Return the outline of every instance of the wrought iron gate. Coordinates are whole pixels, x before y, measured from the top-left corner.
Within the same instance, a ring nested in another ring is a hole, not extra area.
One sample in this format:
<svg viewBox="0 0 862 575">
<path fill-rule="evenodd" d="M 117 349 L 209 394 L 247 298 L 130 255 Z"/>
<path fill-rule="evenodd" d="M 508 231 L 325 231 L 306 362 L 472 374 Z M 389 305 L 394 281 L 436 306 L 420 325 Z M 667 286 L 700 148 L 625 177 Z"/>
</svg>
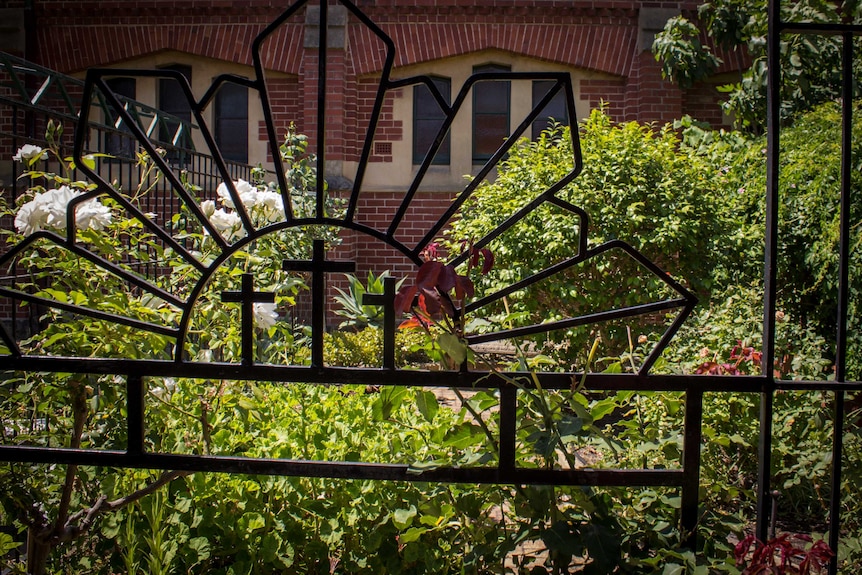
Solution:
<svg viewBox="0 0 862 575">
<path fill-rule="evenodd" d="M 684 449 L 680 469 L 595 469 L 543 470 L 518 467 L 515 456 L 517 389 L 502 379 L 464 366 L 454 371 L 407 371 L 394 368 L 391 345 L 387 344 L 381 368 L 341 368 L 327 365 L 323 349 L 326 314 L 322 305 L 329 273 L 351 269 L 351 263 L 330 259 L 322 242 L 316 242 L 311 259 L 276 262 L 285 269 L 311 272 L 313 299 L 310 365 L 274 365 L 254 362 L 253 303 L 268 300 L 272 295 L 255 291 L 253 275 L 244 275 L 238 289 L 223 293 L 223 301 L 242 305 L 242 349 L 240 362 L 199 362 L 185 352 L 193 308 L 212 275 L 237 251 L 268 234 L 311 226 L 327 226 L 363 234 L 421 266 L 423 251 L 557 93 L 564 94 L 570 120 L 577 118 L 570 76 L 556 73 L 486 73 L 472 76 L 449 105 L 429 76 L 391 80 L 396 44 L 350 0 L 338 1 L 385 46 L 385 63 L 353 186 L 342 214 L 327 213 L 325 175 L 327 25 L 320 25 L 317 115 L 317 179 L 310 213 L 294 212 L 284 165 L 274 163 L 285 214 L 282 220 L 262 226 L 252 221 L 243 209 L 240 194 L 202 114 L 223 84 L 236 84 L 258 93 L 262 105 L 272 158 L 279 158 L 279 145 L 271 109 L 260 47 L 278 28 L 307 5 L 297 1 L 257 37 L 252 45 L 255 79 L 221 75 L 198 101 L 181 73 L 162 70 L 89 70 L 84 91 L 80 125 L 86 127 L 92 98 L 102 94 L 169 182 L 172 193 L 219 246 L 220 252 L 210 261 L 203 261 L 83 162 L 86 129 L 77 130 L 74 157 L 80 169 L 98 186 L 70 202 L 70 213 L 85 202 L 104 195 L 115 202 L 201 274 L 192 292 L 179 297 L 80 244 L 73 214 L 69 218 L 65 234 L 37 231 L 0 258 L 0 265 L 8 266 L 38 242 L 55 244 L 139 290 L 169 303 L 178 313 L 175 323 L 159 324 L 62 301 L 48 299 L 6 286 L 0 289 L 4 297 L 166 336 L 176 342 L 170 359 L 96 358 L 62 357 L 24 353 L 9 333 L 0 333 L 10 352 L 0 359 L 0 369 L 11 371 L 110 374 L 124 378 L 128 401 L 126 450 L 76 449 L 10 445 L 0 445 L 0 460 L 172 470 L 436 482 L 577 485 L 663 486 L 681 489 L 681 527 L 693 543 L 697 524 L 702 412 L 704 392 L 758 392 L 762 398 L 757 536 L 766 539 L 770 510 L 770 454 L 773 394 L 780 390 L 823 390 L 835 393 L 835 426 L 830 545 L 834 550 L 839 545 L 842 427 L 845 393 L 862 389 L 859 381 L 845 381 L 849 242 L 851 82 L 852 38 L 862 32 L 862 26 L 814 26 L 780 22 L 776 1 L 770 3 L 770 92 L 769 163 L 763 375 L 746 377 L 663 375 L 650 373 L 654 363 L 697 303 L 689 291 L 624 241 L 613 241 L 591 248 L 587 245 L 588 214 L 556 195 L 580 174 L 581 162 L 577 131 L 573 129 L 574 169 L 529 204 L 516 211 L 496 229 L 473 244 L 481 249 L 543 204 L 568 212 L 582 234 L 569 259 L 469 304 L 465 311 L 474 312 L 576 265 L 612 251 L 630 257 L 674 294 L 666 299 L 466 338 L 471 343 L 494 341 L 659 312 L 673 312 L 677 315 L 636 374 L 540 373 L 537 379 L 545 389 L 568 389 L 575 377 L 591 390 L 676 391 L 685 393 Z M 180 377 L 256 381 L 498 389 L 500 394 L 500 458 L 492 467 L 439 467 L 416 474 L 409 466 L 370 462 L 284 460 L 149 452 L 145 444 L 144 390 L 146 377 Z M 841 287 L 836 375 L 834 382 L 793 382 L 776 380 L 770 367 L 774 364 L 778 179 L 777 50 L 782 32 L 837 33 L 845 38 L 844 144 L 842 198 Z M 476 83 L 518 79 L 549 81 L 552 88 L 419 242 L 407 244 L 398 239 L 399 228 L 452 123 Z M 163 157 L 105 80 L 113 76 L 169 78 L 181 85 L 242 224 L 243 237 L 227 239 L 209 221 L 202 204 Z M 376 229 L 356 219 L 356 210 L 386 92 L 423 84 L 439 104 L 445 119 L 388 229 Z M 394 339 L 393 293 L 382 300 L 387 318 L 384 341 Z M 320 22 L 328 22 L 329 3 L 320 3 Z M 468 251 L 452 258 L 454 266 L 466 262 Z"/>
</svg>

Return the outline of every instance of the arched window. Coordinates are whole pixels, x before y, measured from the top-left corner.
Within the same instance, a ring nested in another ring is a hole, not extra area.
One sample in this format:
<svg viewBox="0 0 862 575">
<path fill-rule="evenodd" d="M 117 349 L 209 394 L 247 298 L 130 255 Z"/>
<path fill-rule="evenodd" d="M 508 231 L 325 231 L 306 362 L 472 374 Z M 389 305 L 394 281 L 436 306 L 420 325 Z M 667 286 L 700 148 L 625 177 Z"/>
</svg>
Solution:
<svg viewBox="0 0 862 575">
<path fill-rule="evenodd" d="M 421 164 L 435 139 L 445 119 L 445 114 L 428 88 L 425 84 L 419 84 L 413 87 L 413 164 Z M 448 165 L 450 161 L 451 139 L 448 131 L 443 141 L 432 161 L 434 165 Z M 451 79 L 443 77 L 432 77 L 432 81 L 443 97 L 447 104 L 451 103 Z"/>
</svg>

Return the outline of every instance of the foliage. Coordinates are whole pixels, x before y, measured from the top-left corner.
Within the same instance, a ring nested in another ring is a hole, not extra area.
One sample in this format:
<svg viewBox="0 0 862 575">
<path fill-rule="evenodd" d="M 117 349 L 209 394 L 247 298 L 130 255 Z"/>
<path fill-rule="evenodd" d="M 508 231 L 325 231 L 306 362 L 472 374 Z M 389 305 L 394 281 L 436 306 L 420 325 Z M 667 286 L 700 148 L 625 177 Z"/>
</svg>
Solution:
<svg viewBox="0 0 862 575">
<path fill-rule="evenodd" d="M 384 310 L 382 306 L 363 304 L 364 294 L 384 294 L 384 279 L 389 276 L 388 270 L 376 276 L 370 269 L 365 284 L 353 274 L 345 274 L 349 286 L 347 292 L 337 287 L 334 288 L 338 293 L 334 300 L 342 307 L 335 310 L 336 314 L 347 319 L 339 325 L 339 329 L 346 329 L 361 330 L 366 327 L 383 327 Z M 396 289 L 400 288 L 400 282 L 396 285 Z"/>
<path fill-rule="evenodd" d="M 836 332 L 838 287 L 840 148 L 840 112 L 836 104 L 830 102 L 800 117 L 795 124 L 782 130 L 781 139 L 777 256 L 778 356 L 784 365 L 775 366 L 784 377 L 796 372 L 797 377 L 824 378 Z M 752 138 L 741 143 L 722 136 L 709 138 L 698 126 L 688 124 L 684 141 L 719 167 L 718 192 L 726 199 L 721 214 L 735 222 L 732 233 L 715 246 L 721 256 L 712 272 L 717 285 L 726 285 L 724 312 L 750 310 L 749 320 L 740 320 L 734 332 L 723 343 L 731 345 L 738 340 L 758 341 L 758 307 L 763 295 L 749 286 L 762 283 L 766 173 L 766 138 Z M 857 278 L 862 270 L 862 256 L 858 249 L 851 249 L 849 265 L 850 288 L 848 301 L 851 326 L 859 316 L 860 300 Z M 848 377 L 858 379 L 862 369 L 859 352 L 862 341 L 851 328 L 848 345 Z M 853 123 L 853 158 L 861 154 L 862 124 L 858 120 Z M 855 191 L 862 186 L 859 170 L 851 170 L 850 188 Z M 857 246 L 862 239 L 858 226 L 850 230 L 850 246 Z M 849 218 L 852 223 L 860 219 L 859 203 L 851 203 Z M 718 313 L 708 312 L 700 327 L 716 322 Z M 734 289 L 738 295 L 731 306 Z M 743 295 L 754 300 L 746 304 Z"/>
<path fill-rule="evenodd" d="M 335 331 L 326 333 L 324 337 L 324 355 L 330 365 L 342 366 L 373 367 L 380 365 L 383 351 L 383 334 L 381 328 L 373 327 L 367 327 L 359 331 Z M 395 356 L 396 366 L 417 365 L 427 364 L 432 360 L 425 351 L 426 342 L 423 334 L 415 331 L 401 330 L 395 333 Z"/>
<path fill-rule="evenodd" d="M 67 174 L 48 173 L 35 169 L 46 153 L 62 158 L 58 143 L 62 128 L 50 123 L 46 137 L 51 146 L 48 151 L 24 149 L 17 156 L 31 168 L 24 175 L 32 184 L 17 208 L 16 229 L 28 234 L 45 230 L 12 264 L 26 273 L 14 287 L 51 301 L 153 324 L 177 325 L 180 311 L 174 305 L 69 249 L 58 238 L 74 221 L 76 241 L 129 274 L 142 277 L 147 267 L 163 272 L 149 278 L 153 285 L 183 300 L 203 278 L 201 271 L 110 198 L 86 199 L 67 217 L 69 201 L 93 189 L 89 184 L 71 181 Z M 278 312 L 292 305 L 303 283 L 267 263 L 276 258 L 305 256 L 311 244 L 298 242 L 296 232 L 267 235 L 238 249 L 207 281 L 195 304 L 184 353 L 200 361 L 240 361 L 239 306 L 223 306 L 220 294 L 236 288 L 242 272 L 255 273 L 256 289 L 275 292 L 275 304 L 255 304 L 257 360 L 299 364 L 308 360 L 308 348 L 300 332 Z M 53 549 L 69 543 L 86 548 L 89 540 L 85 538 L 101 515 L 130 506 L 183 474 L 169 472 L 111 501 L 106 500 L 96 470 L 71 465 L 64 468 L 11 464 L 2 471 L 2 516 L 29 533 L 28 570 L 35 574 L 44 573 Z M 124 447 L 126 439 L 124 426 L 125 392 L 111 376 L 52 374 L 26 374 L 5 378 L 2 387 L 4 441 L 50 445 L 53 437 L 68 436 L 66 446 L 74 448 L 91 445 Z M 176 341 L 159 331 L 142 331 L 124 323 L 95 319 L 50 307 L 40 311 L 43 329 L 20 344 L 25 353 L 96 357 L 169 358 L 176 352 Z M 170 220 L 165 229 L 202 262 L 209 263 L 220 247 L 187 208 Z M 249 218 L 261 227 L 284 215 L 280 195 L 264 184 L 253 186 L 243 181 L 234 182 Z M 223 207 L 217 208 L 211 199 L 200 203 L 215 232 L 230 242 L 245 235 L 233 210 L 237 209 L 225 189 L 218 190 Z M 137 156 L 141 183 L 126 199 L 134 205 L 154 189 L 161 176 L 151 159 L 142 153 Z M 155 534 L 146 561 L 150 572 L 167 572 L 176 548 Z M 208 422 L 215 386 L 205 386 L 199 397 L 202 441 L 206 451 L 211 448 L 213 431 Z M 307 177 L 314 158 L 296 155 L 293 166 Z M 289 134 L 283 152 L 304 148 L 291 144 L 297 135 Z M 331 230 L 323 229 L 306 237 L 335 238 Z M 149 508 L 148 522 L 158 522 L 161 510 Z M 7 231 L 9 243 L 21 242 L 21 236 Z M 201 192 L 181 177 L 190 195 Z M 304 188 L 290 191 L 302 196 Z"/>
<path fill-rule="evenodd" d="M 584 210 L 590 216 L 589 229 L 582 229 L 574 214 L 552 206 L 537 209 L 489 245 L 499 263 L 476 284 L 477 292 L 485 295 L 575 255 L 581 234 L 586 234 L 591 248 L 613 239 L 624 240 L 703 297 L 709 294 L 712 279 L 705 272 L 717 264 L 721 238 L 727 236 L 731 221 L 723 218 L 717 173 L 704 158 L 680 146 L 679 136 L 669 127 L 657 129 L 635 123 L 616 124 L 601 110 L 594 110 L 579 131 L 584 165 L 582 173 L 557 196 Z M 550 280 L 508 297 L 507 321 L 515 316 L 525 323 L 535 323 L 667 298 L 667 287 L 626 255 L 612 252 L 593 258 Z M 507 159 L 500 164 L 495 182 L 481 186 L 467 202 L 447 236 L 450 246 L 465 238 L 480 238 L 571 171 L 573 154 L 568 127 L 554 126 L 534 142 L 523 140 L 513 147 Z M 569 365 L 582 365 L 593 338 L 584 328 L 551 334 L 545 348 Z M 603 355 L 618 355 L 628 349 L 627 326 L 637 334 L 655 324 L 655 317 L 626 325 L 610 324 L 601 328 Z"/>
<path fill-rule="evenodd" d="M 744 52 L 751 63 L 738 82 L 722 89 L 729 95 L 724 108 L 735 117 L 738 125 L 754 132 L 764 131 L 766 122 L 767 49 L 768 12 L 766 0 L 712 0 L 699 5 L 698 18 L 708 37 L 716 47 Z M 841 36 L 821 35 L 784 34 L 781 40 L 778 59 L 782 75 L 780 102 L 781 117 L 787 120 L 824 102 L 839 97 L 841 88 Z M 709 46 L 703 46 L 697 38 L 696 26 L 683 17 L 669 19 L 663 31 L 657 34 L 652 50 L 661 63 L 664 76 L 685 88 L 710 75 L 719 62 Z M 786 22 L 825 23 L 857 22 L 860 15 L 860 3 L 855 1 L 838 3 L 825 0 L 806 0 L 795 2 L 780 2 L 781 18 Z M 857 57 L 853 68 L 859 70 L 860 61 Z"/>
<path fill-rule="evenodd" d="M 416 481 L 399 483 L 283 477 L 177 473 L 17 464 L 0 467 L 0 523 L 14 523 L 22 532 L 0 539 L 0 552 L 22 540 L 25 528 L 37 529 L 54 550 L 44 561 L 52 573 L 564 573 L 738 573 L 729 534 L 742 532 L 750 516 L 757 461 L 758 393 L 710 393 L 704 403 L 703 506 L 698 549 L 685 549 L 679 527 L 679 496 L 671 489 L 433 485 L 422 482 L 422 472 L 440 466 L 495 465 L 499 456 L 499 393 L 480 389 L 439 394 L 428 389 L 247 383 L 230 381 L 147 379 L 147 448 L 154 451 L 337 461 L 375 461 L 410 465 Z M 672 129 L 614 124 L 599 110 L 583 126 L 585 170 L 560 196 L 591 213 L 590 246 L 620 237 L 688 282 L 705 300 L 656 370 L 756 374 L 760 369 L 762 223 L 763 141 L 736 134 L 705 131 L 687 119 L 679 124 L 683 139 Z M 448 266 L 428 255 L 417 277 L 402 285 L 399 307 L 413 311 L 420 330 L 399 330 L 396 341 L 397 365 L 434 360 L 451 369 L 469 359 L 491 367 L 497 378 L 499 363 L 470 351 L 462 339 L 471 326 L 462 312 L 467 301 L 569 256 L 582 231 L 568 211 L 549 208 L 480 252 L 461 240 L 478 238 L 572 168 L 567 132 L 555 127 L 535 143 L 518 143 L 500 169 L 496 183 L 479 188 L 449 235 L 448 248 L 468 252 L 463 268 Z M 557 392 L 543 389 L 529 376 L 508 381 L 517 389 L 516 462 L 522 467 L 564 469 L 581 466 L 661 469 L 679 466 L 685 398 L 677 393 L 590 392 L 577 386 Z M 835 172 L 809 160 L 838 140 L 828 125 L 837 122 L 830 107 L 787 131 L 784 141 L 803 150 L 789 159 L 782 187 L 781 284 L 775 372 L 782 378 L 822 379 L 830 375 L 828 302 L 817 290 L 834 286 L 835 206 L 822 192 L 836 180 Z M 96 375 L 13 374 L 0 385 L 3 442 L 125 448 L 124 381 Z M 302 364 L 308 356 L 303 329 L 285 320 L 302 282 L 271 268 L 288 244 L 301 257 L 307 247 L 296 234 L 269 237 L 237 251 L 200 296 L 188 354 L 201 359 L 240 360 L 238 318 L 239 310 L 221 303 L 220 292 L 236 288 L 238 273 L 253 271 L 257 289 L 277 292 L 277 305 L 256 328 L 256 360 Z M 830 396 L 819 392 L 776 393 L 772 473 L 782 522 L 819 527 L 828 492 L 829 461 L 822 452 L 832 433 Z M 578 275 L 541 286 L 540 292 L 509 297 L 510 307 L 488 321 L 527 321 L 628 301 L 629 292 L 656 288 L 623 259 L 581 267 Z M 147 318 L 174 313 L 46 243 L 26 263 L 36 292 Z M 25 345 L 28 349 L 113 357 L 170 357 L 170 340 L 86 319 L 64 317 L 71 322 L 54 322 Z M 644 326 L 618 325 L 622 344 L 610 350 L 608 332 L 567 334 L 576 353 L 564 360 L 585 370 L 632 371 L 654 343 L 663 318 L 651 318 Z M 79 229 L 79 235 L 105 255 L 121 243 L 138 260 L 172 265 L 173 291 L 186 294 L 198 276 L 107 202 L 114 219 L 100 232 Z M 326 335 L 324 356 L 334 365 L 377 366 L 382 343 L 378 327 Z M 846 421 L 844 492 L 858 493 L 862 467 L 858 408 Z M 858 559 L 859 497 L 843 498 L 845 566 Z M 206 258 L 213 241 L 182 214 L 173 230 Z M 359 290 L 382 291 L 378 275 L 340 296 L 354 304 L 347 321 L 366 320 Z M 510 367 L 528 372 L 554 360 L 531 349 Z M 72 272 L 56 278 L 45 270 L 49 263 Z M 254 182 L 260 194 L 270 187 Z"/>
<path fill-rule="evenodd" d="M 759 575 L 763 574 L 788 575 L 794 574 L 807 575 L 824 572 L 834 554 L 825 542 L 821 540 L 813 543 L 811 537 L 803 534 L 795 535 L 796 539 L 809 544 L 807 549 L 797 548 L 790 534 L 784 533 L 764 543 L 751 536 L 746 537 L 737 546 L 735 550 L 738 565 L 748 564 L 742 575 Z M 749 561 L 747 556 L 752 547 L 754 548 Z M 798 565 L 794 564 L 798 559 Z"/>
<path fill-rule="evenodd" d="M 711 76 L 719 66 L 720 61 L 712 52 L 708 46 L 703 46 L 700 40 L 700 30 L 691 22 L 683 17 L 679 16 L 668 20 L 662 33 L 657 34 L 652 48 L 657 60 L 661 62 L 663 76 L 677 84 L 684 89 L 691 88 L 695 82 Z"/>
<path fill-rule="evenodd" d="M 467 247 L 468 261 L 466 274 L 459 274 L 453 264 L 445 264 L 436 258 L 436 244 L 425 252 L 425 260 L 417 271 L 414 283 L 404 282 L 396 294 L 394 303 L 395 311 L 398 317 L 410 312 L 411 317 L 400 326 L 404 328 L 421 328 L 426 332 L 429 342 L 440 351 L 440 358 L 449 360 L 443 363 L 443 368 L 456 369 L 472 358 L 472 352 L 465 339 L 466 332 L 465 309 L 467 301 L 474 296 L 474 284 L 470 276 L 470 271 L 482 261 L 481 274 L 486 275 L 494 265 L 494 258 L 490 250 Z"/>
</svg>

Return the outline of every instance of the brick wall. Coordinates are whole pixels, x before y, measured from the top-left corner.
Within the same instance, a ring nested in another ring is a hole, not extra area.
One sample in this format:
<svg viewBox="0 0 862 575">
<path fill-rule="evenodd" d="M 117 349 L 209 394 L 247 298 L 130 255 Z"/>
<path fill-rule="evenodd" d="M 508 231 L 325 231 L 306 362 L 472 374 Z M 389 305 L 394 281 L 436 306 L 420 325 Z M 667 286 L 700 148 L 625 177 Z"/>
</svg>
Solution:
<svg viewBox="0 0 862 575">
<path fill-rule="evenodd" d="M 492 49 L 586 71 L 591 77 L 580 81 L 580 94 L 593 108 L 603 104 L 614 119 L 667 122 L 687 113 L 705 121 L 722 122 L 713 86 L 701 86 L 684 94 L 662 78 L 653 56 L 643 48 L 639 19 L 641 7 L 692 11 L 698 2 L 549 0 L 360 0 L 356 3 L 395 43 L 396 76 L 398 67 Z M 115 63 L 165 49 L 251 66 L 251 42 L 290 3 L 277 0 L 135 0 L 83 1 L 42 0 L 34 5 L 37 27 L 36 62 L 66 74 Z M 354 162 L 360 158 L 386 54 L 386 45 L 369 29 L 351 16 L 344 47 L 328 50 L 326 159 Z M 282 24 L 262 45 L 261 60 L 266 69 L 281 73 L 267 78 L 275 128 L 279 137 L 292 121 L 315 145 L 318 60 L 318 49 L 304 46 L 305 16 L 302 10 Z M 378 242 L 362 234 L 347 231 L 337 257 L 357 261 L 359 277 L 388 269 L 400 276 L 413 273 L 413 265 L 393 250 L 381 250 Z M 419 193 L 396 237 L 412 246 L 450 205 L 449 193 Z M 382 108 L 370 162 L 392 162 L 392 148 L 404 141 L 404 125 L 393 114 L 393 104 L 408 91 L 389 92 Z M 403 195 L 395 192 L 363 192 L 357 212 L 360 222 L 385 230 Z M 729 72 L 743 65 L 738 55 L 721 54 L 726 63 L 721 72 Z M 257 129 L 259 139 L 266 140 L 265 125 Z"/>
</svg>

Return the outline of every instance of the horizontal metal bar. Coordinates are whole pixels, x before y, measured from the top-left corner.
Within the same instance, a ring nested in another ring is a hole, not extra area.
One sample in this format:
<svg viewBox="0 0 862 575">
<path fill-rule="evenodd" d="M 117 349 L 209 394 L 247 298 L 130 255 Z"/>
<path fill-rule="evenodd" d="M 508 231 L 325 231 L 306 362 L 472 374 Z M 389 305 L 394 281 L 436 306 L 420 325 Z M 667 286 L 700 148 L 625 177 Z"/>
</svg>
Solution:
<svg viewBox="0 0 862 575">
<path fill-rule="evenodd" d="M 426 387 L 451 387 L 469 389 L 495 389 L 509 385 L 501 378 L 487 371 L 394 370 L 378 368 L 288 366 L 260 364 L 245 366 L 239 363 L 220 363 L 180 362 L 165 360 L 142 360 L 44 357 L 40 356 L 0 357 L 0 371 L 35 371 L 102 374 L 133 374 L 145 377 L 170 377 L 313 384 L 348 384 Z M 652 375 L 588 373 L 585 377 L 585 388 L 591 390 L 684 391 L 693 388 L 708 392 L 760 392 L 765 378 L 761 376 Z M 575 381 L 579 384 L 584 374 L 573 372 L 537 373 L 541 385 L 548 389 L 570 389 Z M 525 387 L 532 387 L 531 377 L 528 373 L 506 372 L 508 378 L 522 378 Z M 824 387 L 829 382 L 811 382 Z M 798 385 L 803 382 L 785 382 Z"/>
<path fill-rule="evenodd" d="M 682 307 L 686 304 L 686 300 L 678 299 L 626 307 L 608 311 L 594 313 L 567 319 L 515 328 L 467 337 L 469 343 L 482 343 L 546 333 L 553 331 L 568 329 L 573 327 L 596 324 L 602 322 L 652 313 Z"/>
<path fill-rule="evenodd" d="M 653 469 L 596 469 L 552 470 L 529 468 L 517 468 L 504 471 L 493 467 L 458 468 L 441 467 L 419 471 L 409 465 L 359 462 L 292 460 L 179 454 L 131 454 L 121 451 L 13 446 L 0 446 L 0 460 L 53 464 L 68 464 L 130 468 L 266 475 L 297 476 L 344 479 L 364 479 L 425 482 L 555 485 L 682 486 L 683 470 Z"/>
<path fill-rule="evenodd" d="M 489 372 L 475 371 L 396 370 L 379 368 L 289 366 L 261 364 L 246 367 L 239 363 L 218 363 L 178 362 L 166 360 L 142 360 L 83 358 L 64 358 L 26 355 L 21 357 L 7 356 L 0 357 L 0 371 L 35 371 L 101 374 L 135 374 L 144 377 L 177 377 L 193 379 L 211 379 L 312 384 L 370 384 L 387 386 L 452 387 L 468 389 L 496 389 L 507 385 L 503 379 Z M 550 372 L 537 374 L 543 387 L 550 389 L 570 389 L 573 383 L 585 378 L 585 389 L 597 391 L 629 390 L 634 391 L 682 391 L 697 389 L 707 392 L 761 392 L 766 378 L 760 375 L 738 376 L 664 374 L 639 375 L 628 373 L 617 374 L 603 373 Z M 862 382 L 806 381 L 776 380 L 775 389 L 790 390 L 862 391 Z M 523 379 L 525 387 L 532 387 L 530 374 L 518 372 L 504 372 L 505 377 Z"/>
<path fill-rule="evenodd" d="M 780 33 L 791 33 L 810 34 L 815 33 L 833 35 L 848 33 L 856 35 L 862 34 L 862 24 L 826 23 L 816 23 L 808 22 L 804 23 L 780 22 L 779 27 Z"/>
</svg>

